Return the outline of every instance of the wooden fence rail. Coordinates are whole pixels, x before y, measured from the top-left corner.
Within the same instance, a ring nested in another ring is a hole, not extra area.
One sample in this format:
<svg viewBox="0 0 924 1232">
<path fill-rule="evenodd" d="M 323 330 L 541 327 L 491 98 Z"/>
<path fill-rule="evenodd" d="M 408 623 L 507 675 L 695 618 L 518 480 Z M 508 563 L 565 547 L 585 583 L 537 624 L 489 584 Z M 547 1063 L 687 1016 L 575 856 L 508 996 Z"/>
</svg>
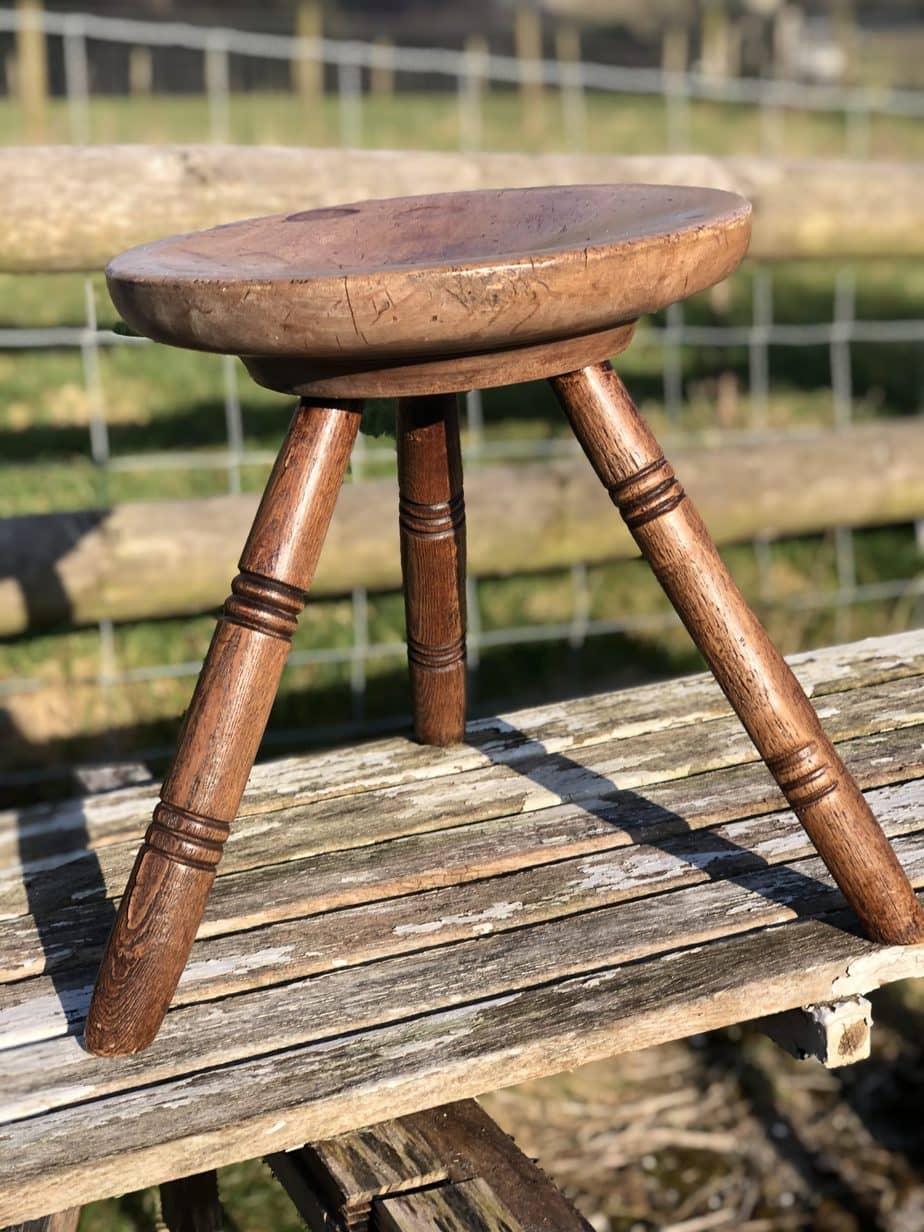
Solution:
<svg viewBox="0 0 924 1232">
<path fill-rule="evenodd" d="M 103 511 L 24 516 L 0 521 L 0 635 L 7 636 L 62 623 L 86 624 L 103 617 L 123 621 L 201 612 L 222 603 L 256 507 L 256 494 L 184 501 L 126 504 Z M 768 441 L 675 451 L 677 468 L 719 543 L 741 542 L 762 534 L 788 535 L 817 532 L 833 526 L 863 526 L 907 521 L 924 515 L 924 420 L 896 421 Z M 630 557 L 637 551 L 583 458 L 470 471 L 466 481 L 470 568 L 475 575 L 499 575 Z M 358 584 L 377 591 L 400 585 L 395 483 L 377 480 L 344 487 L 317 574 L 314 594 L 345 594 Z"/>
<path fill-rule="evenodd" d="M 0 150 L 0 272 L 56 272 L 100 269 L 116 252 L 151 239 L 255 215 L 325 206 L 363 198 L 460 189 L 588 182 L 646 182 L 703 185 L 736 190 L 754 202 L 755 214 L 751 256 L 763 260 L 924 255 L 924 235 L 919 212 L 924 189 L 924 164 L 877 164 L 823 160 L 798 161 L 749 157 L 569 155 L 563 154 L 392 152 L 205 146 L 85 146 Z"/>
</svg>

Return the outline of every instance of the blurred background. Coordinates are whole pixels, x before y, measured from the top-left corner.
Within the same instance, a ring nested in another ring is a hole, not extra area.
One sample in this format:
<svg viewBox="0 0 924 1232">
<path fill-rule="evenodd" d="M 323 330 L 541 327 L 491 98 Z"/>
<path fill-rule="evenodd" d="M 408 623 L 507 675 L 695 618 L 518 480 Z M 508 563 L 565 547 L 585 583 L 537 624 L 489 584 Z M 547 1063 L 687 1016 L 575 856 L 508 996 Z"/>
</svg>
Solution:
<svg viewBox="0 0 924 1232">
<path fill-rule="evenodd" d="M 791 173 L 790 192 L 821 219 L 808 256 L 778 234 L 727 283 L 645 322 L 618 367 L 682 474 L 704 475 L 711 493 L 707 519 L 745 592 L 786 652 L 919 626 L 924 612 L 924 287 L 919 194 L 905 199 L 904 232 L 867 241 L 863 258 L 844 259 L 835 222 L 858 178 L 897 175 L 924 159 L 924 11 L 919 0 L 740 0 L 469 0 L 462 6 L 399 0 L 60 3 L 24 0 L 0 9 L 0 140 L 21 149 L 25 177 L 32 145 L 187 142 L 456 151 L 744 156 L 756 182 L 789 159 L 812 159 L 812 176 Z M 122 334 L 100 273 L 60 273 L 39 254 L 0 264 L 0 794 L 11 806 L 158 776 L 169 754 L 240 545 L 231 544 L 214 585 L 203 560 L 178 561 L 143 532 L 170 525 L 203 532 L 260 492 L 293 406 L 251 384 L 235 360 L 165 349 Z M 798 1067 L 755 1037 L 710 1037 L 490 1100 L 490 1108 L 577 1198 L 598 1229 L 924 1228 L 923 1136 L 911 1110 L 922 1083 L 920 996 L 905 987 L 881 996 L 877 1059 L 840 1075 Z M 702 665 L 643 564 L 589 535 L 562 536 L 550 509 L 536 509 L 551 528 L 530 559 L 484 549 L 469 584 L 471 696 L 474 715 L 696 670 Z M 402 606 L 395 576 L 368 582 L 331 562 L 301 623 L 261 756 L 407 728 Z M 465 396 L 463 446 L 467 473 L 513 467 L 527 491 L 541 489 L 543 467 L 580 465 L 575 443 L 542 385 Z M 228 1207 L 241 1230 L 300 1226 L 255 1165 L 224 1176 Z M 359 503 L 394 480 L 394 449 L 380 408 L 373 407 L 350 472 Z M 83 1228 L 157 1227 L 155 1197 L 145 1194 L 85 1212 Z M 79 193 L 72 202 L 74 245 L 82 243 Z M 706 1105 L 715 1134 L 696 1137 Z"/>
</svg>

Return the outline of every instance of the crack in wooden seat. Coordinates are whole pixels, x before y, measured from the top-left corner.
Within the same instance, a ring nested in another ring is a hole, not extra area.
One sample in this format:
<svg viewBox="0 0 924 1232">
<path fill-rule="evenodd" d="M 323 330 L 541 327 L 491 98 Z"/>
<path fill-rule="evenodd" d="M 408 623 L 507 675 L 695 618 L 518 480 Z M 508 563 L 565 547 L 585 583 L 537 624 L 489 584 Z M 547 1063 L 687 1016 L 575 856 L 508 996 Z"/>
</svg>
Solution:
<svg viewBox="0 0 924 1232">
<path fill-rule="evenodd" d="M 265 492 L 181 731 L 179 747 L 122 900 L 100 973 L 86 1028 L 86 1045 L 97 1054 L 124 1055 L 150 1045 L 170 1003 L 190 951 L 257 751 L 356 436 L 363 396 L 396 394 L 400 533 L 412 706 L 417 737 L 426 744 L 461 743 L 465 730 L 465 516 L 456 393 L 463 388 L 546 375 L 585 453 L 775 779 L 870 938 L 897 944 L 924 940 L 924 915 L 889 842 L 798 683 L 730 577 L 702 521 L 607 357 L 628 345 L 634 319 L 723 279 L 745 255 L 751 208 L 734 194 L 705 189 L 595 185 L 450 194 L 369 202 L 242 222 L 145 246 L 114 259 L 107 272 L 113 299 L 131 325 L 152 338 L 182 346 L 240 354 L 257 380 L 302 397 Z M 497 493 L 497 517 L 504 518 L 504 493 Z"/>
<path fill-rule="evenodd" d="M 114 258 L 107 270 L 113 301 L 129 323 L 146 335 L 175 346 L 240 355 L 258 383 L 289 392 L 344 398 L 427 394 L 493 386 L 560 374 L 612 357 L 628 344 L 634 320 L 722 280 L 742 260 L 750 232 L 750 207 L 741 197 L 714 189 L 639 185 L 594 185 L 453 193 L 372 201 L 236 223 L 147 245 Z"/>
</svg>

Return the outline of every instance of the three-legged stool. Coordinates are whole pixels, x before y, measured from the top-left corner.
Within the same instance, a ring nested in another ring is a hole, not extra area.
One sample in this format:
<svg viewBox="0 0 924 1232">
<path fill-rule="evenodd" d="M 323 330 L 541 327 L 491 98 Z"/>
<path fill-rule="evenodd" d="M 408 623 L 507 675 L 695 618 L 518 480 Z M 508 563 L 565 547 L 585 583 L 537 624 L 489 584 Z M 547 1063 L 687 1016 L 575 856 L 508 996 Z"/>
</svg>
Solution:
<svg viewBox="0 0 924 1232">
<path fill-rule="evenodd" d="M 107 272 L 114 302 L 130 325 L 156 340 L 190 348 L 240 355 L 256 382 L 301 398 L 265 492 L 182 728 L 178 749 L 128 885 L 102 964 L 86 1029 L 87 1047 L 103 1055 L 134 1052 L 153 1040 L 184 966 L 261 738 L 359 426 L 362 397 L 398 397 L 399 516 L 413 713 L 418 739 L 442 745 L 463 739 L 465 711 L 464 512 L 456 392 L 548 376 L 585 452 L 776 780 L 870 937 L 896 944 L 924 940 L 924 922 L 910 885 L 866 802 L 819 724 L 813 708 L 727 572 L 702 522 L 608 360 L 629 345 L 636 319 L 721 280 L 738 265 L 748 244 L 750 208 L 736 195 L 712 190 L 629 185 L 490 191 L 379 201 L 253 220 L 151 244 L 117 257 Z M 497 517 L 504 517 L 504 492 L 497 492 Z"/>
</svg>

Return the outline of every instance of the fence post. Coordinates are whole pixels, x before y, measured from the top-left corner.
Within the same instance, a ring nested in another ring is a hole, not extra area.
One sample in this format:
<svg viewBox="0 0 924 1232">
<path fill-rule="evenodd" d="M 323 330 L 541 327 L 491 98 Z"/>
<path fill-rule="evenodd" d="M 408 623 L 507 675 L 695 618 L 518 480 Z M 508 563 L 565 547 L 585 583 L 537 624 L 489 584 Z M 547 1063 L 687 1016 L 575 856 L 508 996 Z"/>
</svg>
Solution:
<svg viewBox="0 0 924 1232">
<path fill-rule="evenodd" d="M 541 16 L 538 10 L 521 5 L 516 9 L 514 31 L 516 57 L 519 63 L 519 72 L 522 124 L 524 136 L 529 140 L 537 141 L 541 136 L 544 128 L 543 105 L 543 85 L 540 74 L 539 64 L 542 60 L 542 37 Z"/>
<path fill-rule="evenodd" d="M 314 129 L 322 130 L 324 125 L 323 103 L 324 97 L 324 61 L 319 49 L 314 55 L 299 49 L 292 65 L 295 88 L 303 105 L 304 111 L 312 120 Z M 315 43 L 323 37 L 321 0 L 298 0 L 295 15 L 295 34 L 297 39 Z"/>
<path fill-rule="evenodd" d="M 586 111 L 582 67 L 581 33 L 579 28 L 574 23 L 564 23 L 557 27 L 555 40 L 556 56 L 559 67 L 564 130 L 568 148 L 575 151 L 583 150 L 586 142 Z"/>
<path fill-rule="evenodd" d="M 833 20 L 835 39 L 842 58 L 842 82 L 856 85 L 858 64 L 858 33 L 855 9 L 853 3 L 848 0 L 834 6 Z"/>
<path fill-rule="evenodd" d="M 143 97 L 151 94 L 153 86 L 153 56 L 150 48 L 138 45 L 131 48 L 129 54 L 128 68 L 129 90 L 132 97 Z"/>
<path fill-rule="evenodd" d="M 341 147 L 347 149 L 357 149 L 363 144 L 363 119 L 362 96 L 363 87 L 361 62 L 357 53 L 361 50 L 355 42 L 342 45 L 340 58 L 337 65 L 337 83 L 340 138 Z"/>
<path fill-rule="evenodd" d="M 389 38 L 381 36 L 374 39 L 374 49 L 370 77 L 370 90 L 373 95 L 380 96 L 390 96 L 394 94 L 395 86 L 394 51 L 393 41 Z"/>
<path fill-rule="evenodd" d="M 774 17 L 773 36 L 773 73 L 775 81 L 786 80 L 792 76 L 796 54 L 802 35 L 803 15 L 793 4 L 784 4 Z M 781 107 L 765 96 L 761 103 L 761 153 L 777 154 L 784 143 L 783 112 Z"/>
<path fill-rule="evenodd" d="M 459 147 L 463 150 L 478 150 L 482 143 L 482 98 L 489 50 L 487 41 L 482 35 L 471 35 L 466 38 L 464 51 L 465 69 L 458 82 L 458 109 Z"/>
<path fill-rule="evenodd" d="M 849 267 L 838 272 L 835 283 L 830 349 L 831 382 L 835 425 L 842 429 L 848 426 L 852 419 L 853 411 L 853 389 L 851 355 L 851 337 L 855 314 L 856 279 L 853 269 Z"/>
<path fill-rule="evenodd" d="M 208 37 L 208 44 L 205 51 L 204 72 L 209 116 L 210 138 L 213 142 L 227 142 L 230 138 L 230 77 L 229 54 L 227 43 L 219 32 L 211 31 Z"/>
<path fill-rule="evenodd" d="M 718 81 L 725 80 L 729 74 L 730 43 L 729 16 L 724 6 L 714 3 L 708 3 L 703 11 L 702 28 L 701 68 L 704 76 L 711 80 Z"/>
<path fill-rule="evenodd" d="M 90 74 L 83 17 L 78 14 L 69 14 L 66 19 L 66 27 L 63 39 L 65 75 L 65 88 L 68 110 L 71 141 L 77 144 L 84 144 L 90 141 Z"/>
<path fill-rule="evenodd" d="M 690 115 L 687 76 L 689 49 L 689 39 L 687 27 L 677 24 L 666 26 L 663 37 L 661 65 L 667 126 L 667 149 L 672 152 L 683 149 L 690 144 Z"/>
<path fill-rule="evenodd" d="M 3 56 L 3 68 L 5 93 L 10 99 L 18 94 L 18 72 L 17 59 L 15 50 L 10 50 Z"/>
<path fill-rule="evenodd" d="M 47 135 L 47 108 L 48 80 L 45 31 L 42 23 L 43 9 L 41 0 L 16 0 L 19 19 L 16 36 L 17 56 L 17 83 L 24 124 L 25 136 L 29 141 L 39 143 L 45 140 Z"/>
<path fill-rule="evenodd" d="M 752 318 L 749 339 L 749 380 L 750 426 L 760 431 L 766 430 L 769 418 L 769 341 L 773 323 L 774 312 L 772 275 L 768 265 L 759 265 L 755 268 L 752 284 Z"/>
</svg>

